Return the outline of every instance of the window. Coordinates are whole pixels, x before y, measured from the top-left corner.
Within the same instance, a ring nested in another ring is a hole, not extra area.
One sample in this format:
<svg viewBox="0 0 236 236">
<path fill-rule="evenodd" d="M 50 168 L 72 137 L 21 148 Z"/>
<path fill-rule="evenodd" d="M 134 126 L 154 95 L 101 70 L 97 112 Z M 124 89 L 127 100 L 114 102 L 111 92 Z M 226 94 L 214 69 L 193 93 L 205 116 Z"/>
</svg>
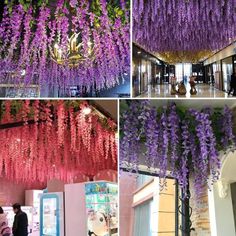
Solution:
<svg viewBox="0 0 236 236">
<path fill-rule="evenodd" d="M 137 206 L 134 210 L 134 228 L 133 235 L 138 236 L 152 236 L 151 223 L 151 218 L 152 200 L 150 201 L 148 201 L 143 204 Z"/>
</svg>

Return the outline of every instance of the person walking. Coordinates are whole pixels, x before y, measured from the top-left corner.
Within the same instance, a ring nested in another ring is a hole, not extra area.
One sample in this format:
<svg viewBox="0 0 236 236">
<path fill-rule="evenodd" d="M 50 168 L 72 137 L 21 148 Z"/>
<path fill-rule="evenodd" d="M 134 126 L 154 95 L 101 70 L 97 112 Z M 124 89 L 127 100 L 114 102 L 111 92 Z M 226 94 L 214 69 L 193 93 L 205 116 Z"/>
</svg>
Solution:
<svg viewBox="0 0 236 236">
<path fill-rule="evenodd" d="M 234 72 L 231 76 L 230 87 L 230 91 L 229 89 L 228 95 L 230 95 L 233 90 L 233 96 L 236 96 L 236 73 Z"/>
<path fill-rule="evenodd" d="M 12 232 L 14 236 L 27 236 L 28 234 L 28 218 L 26 213 L 21 210 L 21 205 L 17 203 L 16 203 L 12 206 L 15 214 L 15 218 L 14 219 Z"/>
<path fill-rule="evenodd" d="M 8 225 L 8 221 L 5 213 L 4 212 L 2 207 L 0 207 L 0 236 L 9 236 L 11 235 L 11 231 Z"/>
</svg>

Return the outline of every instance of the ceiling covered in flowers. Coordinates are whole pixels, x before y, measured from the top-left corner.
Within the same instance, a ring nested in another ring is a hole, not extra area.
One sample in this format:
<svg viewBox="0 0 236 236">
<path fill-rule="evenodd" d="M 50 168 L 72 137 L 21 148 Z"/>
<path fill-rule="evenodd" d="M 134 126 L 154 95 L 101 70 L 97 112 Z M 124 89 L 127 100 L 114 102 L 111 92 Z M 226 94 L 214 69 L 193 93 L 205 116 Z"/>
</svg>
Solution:
<svg viewBox="0 0 236 236">
<path fill-rule="evenodd" d="M 0 176 L 15 182 L 21 182 L 29 184 L 43 184 L 48 180 L 55 178 L 59 179 L 65 182 L 71 182 L 77 176 L 84 175 L 90 178 L 97 174 L 100 171 L 108 169 L 117 170 L 117 147 L 115 135 L 116 131 L 116 124 L 107 111 L 105 116 L 102 111 L 95 107 L 100 107 L 100 105 L 87 103 L 86 101 L 38 101 L 22 100 L 20 101 L 2 101 L 0 105 L 0 143 L 1 147 L 0 158 Z M 116 103 L 113 109 L 116 110 Z"/>
<path fill-rule="evenodd" d="M 223 48 L 236 40 L 236 0 L 208 0 L 210 1 L 201 0 L 133 0 L 133 40 L 147 50 L 153 53 L 160 53 L 160 56 L 168 61 L 180 60 L 189 62 L 196 60 L 195 55 L 199 55 L 202 57 L 199 60 L 203 59 L 209 55 L 209 52 L 214 52 Z"/>
<path fill-rule="evenodd" d="M 0 82 L 2 83 L 47 85 L 49 88 L 53 87 L 64 88 L 70 86 L 79 86 L 85 88 L 89 91 L 92 89 L 99 90 L 112 87 L 120 83 L 123 77 L 129 73 L 129 41 L 130 37 L 129 28 L 129 2 L 125 0 L 93 0 L 89 1 L 85 0 L 58 0 L 50 1 L 46 0 L 36 1 L 29 1 L 22 0 L 18 1 L 7 1 L 2 10 L 2 15 L 0 23 Z"/>
</svg>

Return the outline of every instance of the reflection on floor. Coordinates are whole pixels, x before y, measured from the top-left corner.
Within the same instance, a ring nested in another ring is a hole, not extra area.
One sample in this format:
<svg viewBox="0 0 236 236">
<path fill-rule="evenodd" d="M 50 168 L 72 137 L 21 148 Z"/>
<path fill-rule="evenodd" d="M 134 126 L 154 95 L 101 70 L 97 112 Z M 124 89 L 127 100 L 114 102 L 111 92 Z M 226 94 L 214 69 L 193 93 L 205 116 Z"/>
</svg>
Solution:
<svg viewBox="0 0 236 236">
<path fill-rule="evenodd" d="M 167 84 L 163 84 L 165 85 L 158 85 L 154 88 L 150 85 L 148 89 L 148 92 L 144 93 L 137 97 L 142 98 L 148 97 L 151 98 L 159 97 L 160 99 L 161 97 L 168 98 L 194 98 L 205 97 L 218 98 L 216 97 L 223 98 L 227 98 L 228 96 L 228 94 L 213 87 L 213 86 L 205 84 L 197 84 L 196 87 L 197 91 L 197 95 L 191 95 L 190 92 L 190 86 L 188 83 L 187 88 L 187 93 L 185 96 L 181 95 L 171 95 L 171 85 Z M 231 94 L 230 98 L 232 96 Z"/>
<path fill-rule="evenodd" d="M 99 92 L 98 97 L 109 97 L 113 98 L 124 97 L 130 97 L 130 79 L 128 78 L 127 80 L 127 77 L 124 81 L 120 81 L 120 82 L 119 86 L 115 86 L 115 87 L 109 89 L 105 89 Z"/>
</svg>

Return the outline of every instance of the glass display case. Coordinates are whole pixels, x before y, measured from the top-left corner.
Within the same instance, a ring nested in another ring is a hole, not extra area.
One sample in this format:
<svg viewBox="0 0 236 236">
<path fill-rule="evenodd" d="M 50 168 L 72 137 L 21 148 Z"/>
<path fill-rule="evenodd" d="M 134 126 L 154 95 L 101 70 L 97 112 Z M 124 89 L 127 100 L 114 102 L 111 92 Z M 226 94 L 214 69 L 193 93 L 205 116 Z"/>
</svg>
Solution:
<svg viewBox="0 0 236 236">
<path fill-rule="evenodd" d="M 40 197 L 43 193 L 43 191 L 41 190 L 26 190 L 25 195 L 25 201 L 26 205 L 28 205 L 33 207 L 33 231 L 35 236 L 38 235 L 39 235 L 40 219 Z M 36 233 L 37 231 L 37 235 Z"/>
<path fill-rule="evenodd" d="M 105 181 L 98 181 L 94 182 L 89 182 L 83 183 L 69 184 L 65 185 L 65 199 L 66 235 L 73 236 L 83 235 L 84 236 L 118 236 L 118 189 L 117 184 Z"/>
<path fill-rule="evenodd" d="M 118 235 L 118 188 L 116 184 L 105 182 L 95 182 L 91 183 L 85 183 L 86 202 L 87 222 L 88 232 L 88 236 L 93 235 L 109 236 L 113 236 Z"/>
</svg>

